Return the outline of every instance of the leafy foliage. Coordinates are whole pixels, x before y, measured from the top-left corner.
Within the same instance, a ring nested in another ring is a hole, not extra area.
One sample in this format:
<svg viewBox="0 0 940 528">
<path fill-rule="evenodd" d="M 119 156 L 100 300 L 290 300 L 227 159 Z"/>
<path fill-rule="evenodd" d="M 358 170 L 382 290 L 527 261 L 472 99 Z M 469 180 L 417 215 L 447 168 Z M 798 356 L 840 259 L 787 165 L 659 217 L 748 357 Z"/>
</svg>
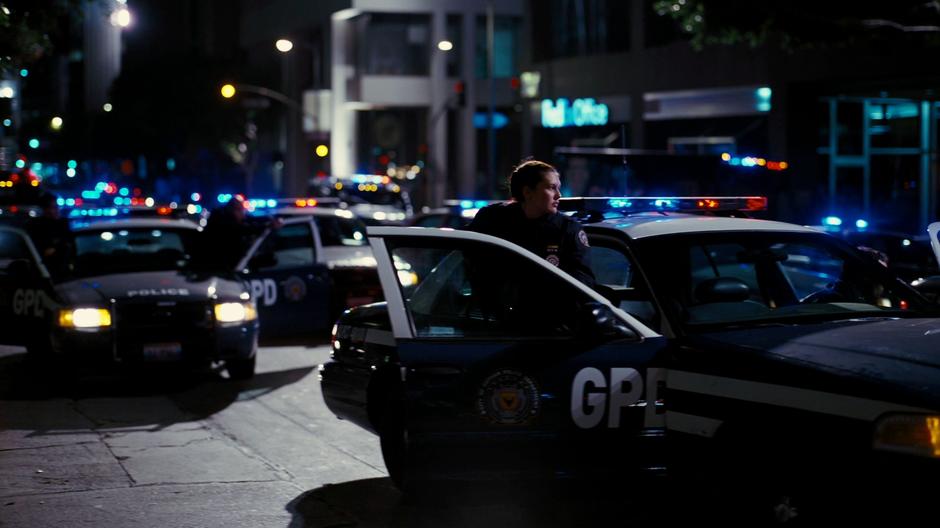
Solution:
<svg viewBox="0 0 940 528">
<path fill-rule="evenodd" d="M 752 47 L 772 45 L 788 51 L 863 46 L 877 47 L 887 45 L 940 46 L 940 1 L 897 0 L 890 2 L 863 2 L 840 0 L 767 0 L 758 2 L 737 0 L 656 0 L 652 5 L 657 15 L 673 18 L 683 32 L 691 36 L 692 45 L 698 49 L 705 46 L 745 44 Z"/>
<path fill-rule="evenodd" d="M 80 20 L 83 15 L 83 7 L 87 2 L 80 0 L 3 0 L 0 4 L 0 75 L 10 70 L 31 64 L 52 52 L 62 42 L 70 22 Z"/>
</svg>

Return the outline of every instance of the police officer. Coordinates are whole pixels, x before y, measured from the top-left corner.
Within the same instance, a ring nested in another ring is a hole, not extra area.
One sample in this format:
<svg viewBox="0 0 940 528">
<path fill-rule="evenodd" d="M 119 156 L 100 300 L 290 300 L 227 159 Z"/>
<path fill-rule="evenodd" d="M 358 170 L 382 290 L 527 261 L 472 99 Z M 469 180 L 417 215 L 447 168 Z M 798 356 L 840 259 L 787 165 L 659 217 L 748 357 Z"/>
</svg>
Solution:
<svg viewBox="0 0 940 528">
<path fill-rule="evenodd" d="M 29 220 L 26 225 L 26 230 L 49 272 L 56 278 L 69 273 L 70 269 L 74 246 L 71 233 L 67 219 L 61 217 L 58 202 L 58 197 L 52 193 L 45 192 L 39 195 L 37 202 L 41 210 L 40 215 Z"/>
<path fill-rule="evenodd" d="M 516 167 L 509 178 L 512 201 L 488 206 L 481 209 L 467 228 L 470 230 L 503 238 L 525 248 L 565 271 L 590 287 L 595 287 L 595 278 L 590 267 L 588 239 L 579 222 L 558 212 L 560 193 L 560 179 L 557 170 L 550 164 L 533 159 L 525 161 Z"/>
<path fill-rule="evenodd" d="M 204 240 L 197 261 L 200 268 L 210 271 L 233 271 L 235 266 L 247 252 L 257 236 L 261 234 L 265 226 L 247 222 L 247 204 L 243 196 L 235 195 L 226 203 L 212 211 L 203 234 Z M 272 219 L 268 224 L 272 227 L 279 227 L 280 223 Z"/>
</svg>

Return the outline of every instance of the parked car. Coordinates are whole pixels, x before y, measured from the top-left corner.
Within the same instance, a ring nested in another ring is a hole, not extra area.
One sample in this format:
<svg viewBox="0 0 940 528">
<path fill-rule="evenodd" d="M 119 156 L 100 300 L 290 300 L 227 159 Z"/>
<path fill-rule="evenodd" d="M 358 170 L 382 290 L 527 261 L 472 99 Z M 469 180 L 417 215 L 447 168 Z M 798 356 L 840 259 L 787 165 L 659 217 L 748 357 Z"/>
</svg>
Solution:
<svg viewBox="0 0 940 528">
<path fill-rule="evenodd" d="M 3 344 L 25 345 L 30 356 L 41 368 L 63 371 L 108 366 L 152 367 L 159 364 L 183 365 L 198 368 L 215 361 L 223 361 L 231 378 L 244 379 L 254 376 L 257 346 L 258 326 L 256 306 L 247 283 L 236 276 L 198 272 L 191 268 L 189 258 L 198 239 L 199 227 L 188 220 L 152 219 L 103 221 L 74 230 L 75 258 L 68 275 L 52 277 L 25 233 L 17 229 L 0 227 L 0 334 Z"/>
<path fill-rule="evenodd" d="M 599 288 L 597 292 L 526 250 L 504 240 L 469 231 L 383 227 L 369 229 L 386 301 L 345 311 L 334 332 L 332 360 L 321 367 L 322 392 L 329 408 L 338 416 L 378 434 L 391 480 L 408 493 L 438 478 L 502 479 L 518 475 L 612 477 L 614 483 L 626 483 L 653 469 L 694 477 L 701 494 L 721 489 L 732 513 L 752 512 L 764 518 L 812 520 L 820 508 L 842 511 L 863 503 L 865 514 L 909 517 L 932 503 L 926 483 L 940 471 L 938 424 L 940 420 L 940 311 L 894 274 L 843 241 L 807 227 L 772 221 L 722 216 L 722 211 L 760 208 L 765 201 L 754 198 L 631 198 L 562 200 L 562 207 L 583 219 Z M 404 253 L 421 269 L 433 269 L 414 284 L 401 283 L 392 261 Z"/>
</svg>

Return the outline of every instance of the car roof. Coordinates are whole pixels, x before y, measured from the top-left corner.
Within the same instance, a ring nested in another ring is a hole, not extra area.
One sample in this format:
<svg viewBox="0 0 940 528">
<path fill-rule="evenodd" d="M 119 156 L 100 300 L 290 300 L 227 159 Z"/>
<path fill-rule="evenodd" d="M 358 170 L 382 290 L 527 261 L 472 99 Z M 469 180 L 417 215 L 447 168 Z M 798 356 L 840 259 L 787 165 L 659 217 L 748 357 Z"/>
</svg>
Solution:
<svg viewBox="0 0 940 528">
<path fill-rule="evenodd" d="M 77 232 L 90 231 L 98 231 L 116 229 L 155 228 L 166 229 L 170 228 L 181 229 L 188 229 L 196 231 L 200 229 L 199 225 L 192 221 L 187 219 L 177 218 L 117 218 L 97 220 L 90 223 L 74 227 L 73 231 Z"/>
<path fill-rule="evenodd" d="M 645 212 L 609 218 L 588 225 L 617 230 L 626 233 L 630 238 L 637 239 L 676 234 L 739 231 L 762 231 L 812 233 L 821 233 L 817 230 L 804 226 L 782 222 L 749 218 L 742 218 L 675 213 Z"/>
</svg>

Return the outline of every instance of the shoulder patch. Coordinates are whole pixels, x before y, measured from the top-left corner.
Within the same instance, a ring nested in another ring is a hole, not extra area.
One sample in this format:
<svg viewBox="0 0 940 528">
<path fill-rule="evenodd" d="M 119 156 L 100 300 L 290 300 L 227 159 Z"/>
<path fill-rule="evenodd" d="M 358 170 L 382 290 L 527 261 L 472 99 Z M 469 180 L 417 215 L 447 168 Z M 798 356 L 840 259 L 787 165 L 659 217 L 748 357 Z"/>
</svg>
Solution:
<svg viewBox="0 0 940 528">
<path fill-rule="evenodd" d="M 578 235 L 578 239 L 581 244 L 586 247 L 590 247 L 590 245 L 586 234 L 584 230 L 579 230 Z"/>
</svg>

